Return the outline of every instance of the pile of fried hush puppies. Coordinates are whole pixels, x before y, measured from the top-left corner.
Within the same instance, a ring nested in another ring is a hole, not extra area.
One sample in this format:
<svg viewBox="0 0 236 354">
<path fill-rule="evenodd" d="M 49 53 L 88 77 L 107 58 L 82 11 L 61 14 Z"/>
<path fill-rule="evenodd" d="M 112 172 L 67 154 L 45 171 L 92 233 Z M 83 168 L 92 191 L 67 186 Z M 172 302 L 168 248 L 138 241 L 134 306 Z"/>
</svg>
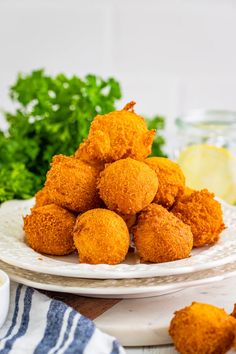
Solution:
<svg viewBox="0 0 236 354">
<path fill-rule="evenodd" d="M 51 255 L 68 255 L 77 249 L 81 263 L 100 264 L 118 264 L 124 260 L 129 250 L 132 238 L 141 262 L 167 262 L 189 257 L 193 247 L 199 247 L 215 243 L 224 227 L 220 204 L 214 199 L 214 195 L 207 190 L 195 191 L 185 187 L 185 177 L 179 166 L 167 158 L 157 157 L 148 157 L 151 153 L 152 144 L 156 131 L 148 130 L 144 119 L 133 111 L 135 102 L 130 102 L 122 110 L 96 116 L 91 125 L 88 137 L 79 147 L 74 156 L 57 155 L 53 157 L 50 170 L 48 171 L 44 188 L 36 194 L 36 202 L 29 215 L 24 218 L 24 229 L 28 245 L 38 252 Z"/>
</svg>

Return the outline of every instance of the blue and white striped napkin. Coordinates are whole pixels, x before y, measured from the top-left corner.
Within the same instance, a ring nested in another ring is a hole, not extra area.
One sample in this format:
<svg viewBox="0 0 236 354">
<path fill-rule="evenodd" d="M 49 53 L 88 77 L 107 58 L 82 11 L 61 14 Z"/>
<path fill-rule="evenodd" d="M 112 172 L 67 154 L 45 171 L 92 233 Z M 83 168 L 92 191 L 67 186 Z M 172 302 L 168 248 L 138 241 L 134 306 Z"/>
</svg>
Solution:
<svg viewBox="0 0 236 354">
<path fill-rule="evenodd" d="M 11 283 L 11 290 L 10 308 L 7 319 L 4 325 L 0 330 L 0 354 L 7 354 L 64 354 L 124 354 L 125 352 L 115 338 L 103 333 L 95 326 L 93 322 L 80 314 L 62 302 L 50 299 L 32 288 L 14 283 Z"/>
</svg>

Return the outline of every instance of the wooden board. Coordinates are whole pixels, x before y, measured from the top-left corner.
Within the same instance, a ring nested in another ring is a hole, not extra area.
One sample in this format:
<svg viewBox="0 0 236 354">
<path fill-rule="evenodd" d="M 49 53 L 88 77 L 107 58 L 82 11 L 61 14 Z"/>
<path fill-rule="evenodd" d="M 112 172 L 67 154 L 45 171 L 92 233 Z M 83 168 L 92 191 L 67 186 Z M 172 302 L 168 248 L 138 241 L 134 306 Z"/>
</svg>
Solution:
<svg viewBox="0 0 236 354">
<path fill-rule="evenodd" d="M 52 292 L 46 291 L 40 291 L 42 292 L 46 295 L 54 299 L 62 301 L 73 308 L 77 311 L 81 313 L 83 315 L 93 320 L 95 319 L 111 308 L 119 302 L 123 300 L 121 299 L 111 299 L 95 298 L 83 297 L 78 295 L 63 293 Z"/>
</svg>

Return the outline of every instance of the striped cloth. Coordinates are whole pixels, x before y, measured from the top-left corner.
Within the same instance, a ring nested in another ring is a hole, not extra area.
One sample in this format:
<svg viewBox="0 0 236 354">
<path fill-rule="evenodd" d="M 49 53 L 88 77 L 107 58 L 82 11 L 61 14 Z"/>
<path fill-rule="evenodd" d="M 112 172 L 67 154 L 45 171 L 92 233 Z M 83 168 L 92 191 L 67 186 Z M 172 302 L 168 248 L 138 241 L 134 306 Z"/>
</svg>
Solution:
<svg viewBox="0 0 236 354">
<path fill-rule="evenodd" d="M 80 314 L 62 302 L 50 299 L 32 288 L 17 284 L 12 282 L 11 289 L 10 308 L 7 319 L 4 325 L 0 330 L 0 353 L 3 354 L 57 354 L 75 354 L 124 354 L 125 352 L 116 339 L 102 332 L 96 328 L 93 322 Z"/>
</svg>

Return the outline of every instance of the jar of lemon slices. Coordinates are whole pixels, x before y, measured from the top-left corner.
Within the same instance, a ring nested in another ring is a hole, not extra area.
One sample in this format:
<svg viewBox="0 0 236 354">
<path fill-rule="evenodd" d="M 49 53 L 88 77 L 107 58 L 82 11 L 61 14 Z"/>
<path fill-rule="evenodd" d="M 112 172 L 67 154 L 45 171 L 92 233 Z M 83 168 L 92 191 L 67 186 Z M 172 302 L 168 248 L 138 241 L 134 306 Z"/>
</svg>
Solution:
<svg viewBox="0 0 236 354">
<path fill-rule="evenodd" d="M 195 111 L 190 114 L 177 118 L 176 123 L 177 132 L 176 137 L 174 155 L 175 160 L 180 164 L 185 174 L 187 186 L 194 189 L 198 189 L 207 188 L 219 197 L 232 204 L 236 204 L 236 112 L 224 111 L 216 111 L 210 110 L 208 111 Z"/>
</svg>

